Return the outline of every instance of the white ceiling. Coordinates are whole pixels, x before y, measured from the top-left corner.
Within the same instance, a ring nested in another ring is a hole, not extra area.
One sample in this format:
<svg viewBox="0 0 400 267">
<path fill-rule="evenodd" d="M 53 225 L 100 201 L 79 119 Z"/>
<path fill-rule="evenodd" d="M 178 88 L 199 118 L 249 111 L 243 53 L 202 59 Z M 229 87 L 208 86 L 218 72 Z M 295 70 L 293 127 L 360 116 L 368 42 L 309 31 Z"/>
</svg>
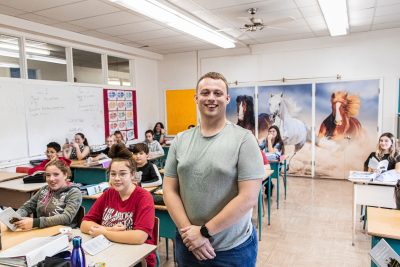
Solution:
<svg viewBox="0 0 400 267">
<path fill-rule="evenodd" d="M 191 36 L 178 31 L 106 0 L 0 0 L 0 13 L 64 29 L 163 54 L 217 48 L 215 46 Z M 216 28 L 221 30 L 238 41 L 237 46 L 241 47 L 248 45 L 325 36 L 330 36 L 318 4 L 316 0 L 269 0 L 265 1 L 239 0 L 169 0 L 168 2 L 174 5 Z M 369 31 L 400 27 L 400 0 L 348 0 L 350 24 L 350 33 Z M 250 17 L 246 10 L 251 7 L 258 8 L 256 18 L 262 18 L 265 24 L 271 23 L 274 25 L 257 32 L 241 32 L 240 27 L 249 22 L 246 17 Z M 277 24 L 272 22 L 290 17 L 293 19 Z"/>
</svg>

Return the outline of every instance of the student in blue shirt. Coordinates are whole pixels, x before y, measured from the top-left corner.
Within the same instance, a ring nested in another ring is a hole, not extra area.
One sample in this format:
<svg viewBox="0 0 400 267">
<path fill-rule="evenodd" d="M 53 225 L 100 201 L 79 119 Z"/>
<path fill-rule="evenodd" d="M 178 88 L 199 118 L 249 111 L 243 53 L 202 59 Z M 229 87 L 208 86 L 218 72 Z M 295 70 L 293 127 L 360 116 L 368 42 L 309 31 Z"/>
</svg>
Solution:
<svg viewBox="0 0 400 267">
<path fill-rule="evenodd" d="M 278 161 L 280 160 L 280 156 L 284 154 L 284 144 L 281 137 L 279 129 L 276 125 L 273 125 L 269 127 L 268 131 L 268 135 L 266 139 L 260 144 L 260 148 L 262 149 L 266 156 L 269 162 L 270 161 Z"/>
</svg>

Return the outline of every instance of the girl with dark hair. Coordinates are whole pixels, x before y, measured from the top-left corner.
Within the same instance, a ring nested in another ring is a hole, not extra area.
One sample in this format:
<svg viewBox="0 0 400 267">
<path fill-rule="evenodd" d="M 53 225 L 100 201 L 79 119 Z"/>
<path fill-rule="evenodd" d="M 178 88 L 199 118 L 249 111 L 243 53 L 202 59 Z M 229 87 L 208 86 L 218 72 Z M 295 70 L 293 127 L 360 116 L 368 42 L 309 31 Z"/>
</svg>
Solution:
<svg viewBox="0 0 400 267">
<path fill-rule="evenodd" d="M 73 160 L 81 160 L 85 159 L 89 156 L 90 152 L 90 150 L 87 139 L 86 138 L 83 133 L 76 133 L 74 138 L 74 142 L 70 144 L 64 144 L 63 149 L 63 154 L 65 158 Z"/>
<path fill-rule="evenodd" d="M 155 212 L 153 199 L 150 193 L 146 190 L 138 186 L 134 180 L 135 178 L 136 166 L 131 157 L 125 158 L 118 157 L 113 159 L 108 170 L 109 177 L 109 181 L 111 188 L 104 192 L 96 201 L 83 220 L 80 228 L 82 232 L 95 237 L 99 235 L 103 235 L 108 239 L 113 242 L 129 244 L 141 244 L 145 243 L 152 244 L 156 244 L 152 234 L 155 220 Z M 155 252 L 146 257 L 147 266 L 155 266 L 156 262 Z"/>
<path fill-rule="evenodd" d="M 262 149 L 267 157 L 268 161 L 278 161 L 280 160 L 280 156 L 284 154 L 284 144 L 281 137 L 279 128 L 275 125 L 273 125 L 269 127 L 268 131 L 268 135 L 266 139 L 260 144 L 260 148 Z"/>
<path fill-rule="evenodd" d="M 154 134 L 154 140 L 158 141 L 161 145 L 165 144 L 165 131 L 164 126 L 161 122 L 157 122 L 155 125 L 153 130 Z"/>
<path fill-rule="evenodd" d="M 398 156 L 398 154 L 396 146 L 396 140 L 393 134 L 388 132 L 382 134 L 379 138 L 376 151 L 371 153 L 366 160 L 364 164 L 364 170 L 367 171 L 375 171 L 368 166 L 371 158 L 374 158 L 379 162 L 383 160 L 387 160 L 389 162 L 387 170 L 391 170 L 395 168 L 396 163 L 396 159 Z"/>
<path fill-rule="evenodd" d="M 71 175 L 71 171 L 66 162 L 60 159 L 59 159 L 48 162 L 45 168 L 45 176 L 47 185 L 43 187 L 29 200 L 16 211 L 23 219 L 14 223 L 16 227 L 25 230 L 29 230 L 33 228 L 43 228 L 58 225 L 64 225 L 74 227 L 78 226 L 75 218 L 82 201 L 82 195 L 78 187 L 70 184 L 68 179 Z M 37 217 L 33 218 L 28 216 L 35 213 Z"/>
</svg>

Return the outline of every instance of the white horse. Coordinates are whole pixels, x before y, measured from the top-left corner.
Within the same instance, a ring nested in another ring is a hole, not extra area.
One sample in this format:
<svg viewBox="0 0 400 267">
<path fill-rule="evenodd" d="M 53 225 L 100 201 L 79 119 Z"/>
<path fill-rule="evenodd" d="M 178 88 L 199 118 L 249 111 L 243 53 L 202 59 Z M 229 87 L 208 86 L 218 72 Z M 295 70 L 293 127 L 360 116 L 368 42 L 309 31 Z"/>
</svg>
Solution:
<svg viewBox="0 0 400 267">
<path fill-rule="evenodd" d="M 292 116 L 294 116 L 299 113 L 301 109 L 291 99 L 283 97 L 283 93 L 279 94 L 271 94 L 269 100 L 269 108 L 271 119 L 274 123 L 273 124 L 278 126 L 280 130 L 282 139 L 285 145 L 295 145 L 295 153 L 301 149 L 304 145 L 307 140 L 308 128 L 305 123 L 298 119 Z"/>
</svg>

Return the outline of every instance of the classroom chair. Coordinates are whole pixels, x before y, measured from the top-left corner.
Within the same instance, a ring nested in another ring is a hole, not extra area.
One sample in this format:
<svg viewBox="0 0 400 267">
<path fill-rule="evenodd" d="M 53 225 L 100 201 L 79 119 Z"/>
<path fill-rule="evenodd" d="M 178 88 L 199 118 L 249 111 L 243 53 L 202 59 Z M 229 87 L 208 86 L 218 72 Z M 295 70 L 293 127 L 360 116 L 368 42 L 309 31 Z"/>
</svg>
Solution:
<svg viewBox="0 0 400 267">
<path fill-rule="evenodd" d="M 17 167 L 16 168 L 16 173 L 26 173 L 27 175 L 28 171 L 32 168 L 31 167 L 23 166 L 19 166 Z"/>
<path fill-rule="evenodd" d="M 153 239 L 155 240 L 155 244 L 157 247 L 156 251 L 155 249 L 156 257 L 156 266 L 159 267 L 160 265 L 160 257 L 158 252 L 159 238 L 159 218 L 157 217 L 155 217 L 155 220 L 153 230 Z"/>
<path fill-rule="evenodd" d="M 85 215 L 85 208 L 84 206 L 80 206 L 77 213 L 75 219 L 76 217 L 77 224 L 77 228 L 80 228 L 80 226 L 82 222 L 83 218 Z"/>
</svg>

